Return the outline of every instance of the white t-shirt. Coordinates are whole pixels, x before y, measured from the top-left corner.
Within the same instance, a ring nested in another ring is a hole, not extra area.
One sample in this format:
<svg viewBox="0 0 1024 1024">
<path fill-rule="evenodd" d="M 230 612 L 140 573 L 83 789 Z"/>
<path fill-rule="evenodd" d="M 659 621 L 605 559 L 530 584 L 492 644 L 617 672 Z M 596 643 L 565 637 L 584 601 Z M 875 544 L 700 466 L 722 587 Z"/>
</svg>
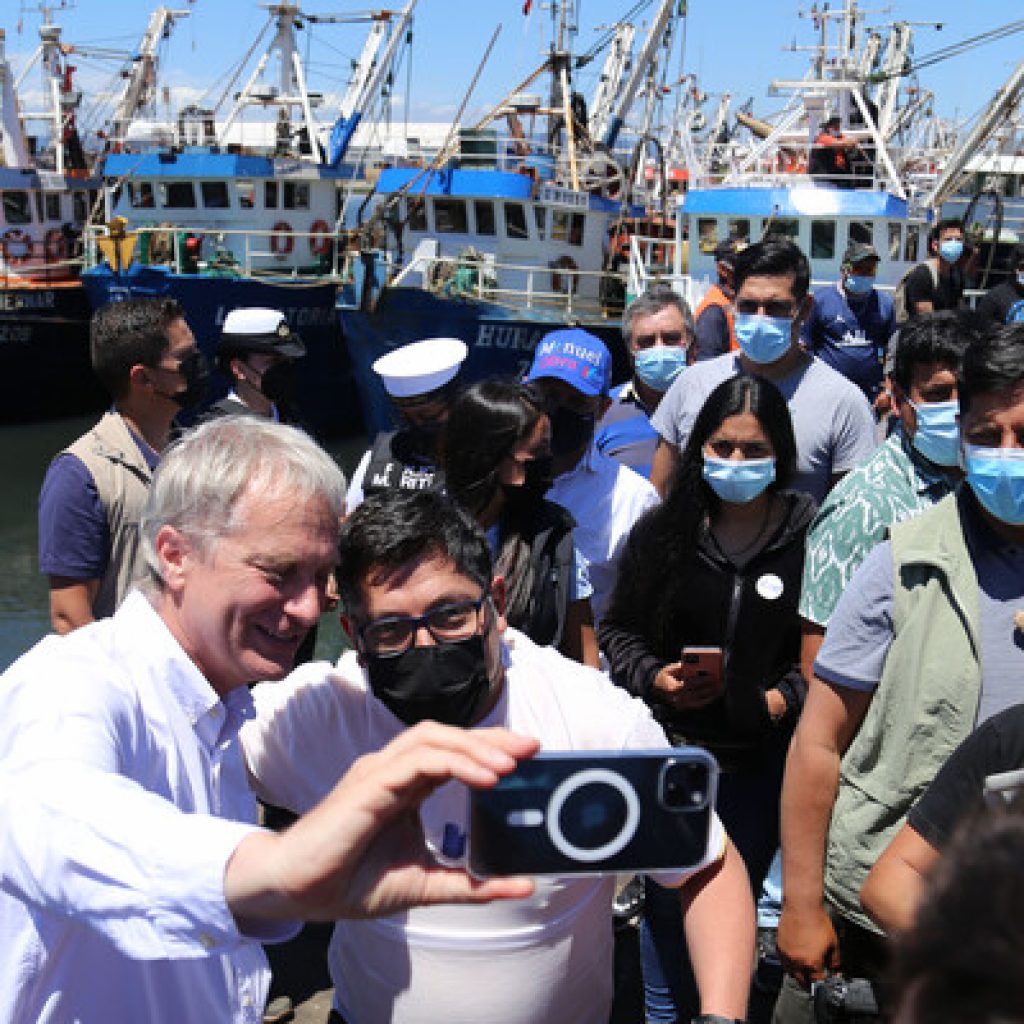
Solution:
<svg viewBox="0 0 1024 1024">
<path fill-rule="evenodd" d="M 610 907 L 615 879 L 607 878 L 542 878 L 532 898 L 477 906 L 439 906 L 370 921 L 344 921 L 337 923 L 327 959 L 336 988 L 335 1005 L 351 1024 L 481 1024 L 536 1024 L 556 1020 L 585 1024 L 606 1024 L 612 999 L 613 949 Z M 303 666 L 284 682 L 255 687 L 256 719 L 243 728 L 243 745 L 261 797 L 301 813 L 319 802 L 358 756 L 380 748 L 406 727 L 370 693 L 353 652 L 343 656 L 335 670 L 323 664 Z M 540 738 L 543 748 L 554 750 L 605 750 L 663 748 L 668 742 L 645 705 L 613 685 L 603 676 L 510 629 L 506 634 L 507 684 L 500 700 L 480 726 L 501 725 Z M 463 786 L 449 783 L 423 804 L 421 819 L 428 844 L 441 850 L 445 827 L 465 835 L 467 800 Z M 715 816 L 707 855 L 700 868 L 722 855 L 725 835 Z M 691 872 L 667 872 L 656 876 L 662 884 L 679 885 Z"/>
</svg>

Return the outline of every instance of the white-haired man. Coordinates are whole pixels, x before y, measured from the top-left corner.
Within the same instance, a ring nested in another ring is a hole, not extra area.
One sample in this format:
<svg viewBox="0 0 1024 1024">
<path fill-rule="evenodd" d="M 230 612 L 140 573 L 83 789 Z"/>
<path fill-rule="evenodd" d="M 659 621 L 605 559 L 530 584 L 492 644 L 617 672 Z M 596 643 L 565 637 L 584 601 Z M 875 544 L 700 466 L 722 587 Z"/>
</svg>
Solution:
<svg viewBox="0 0 1024 1024">
<path fill-rule="evenodd" d="M 168 451 L 155 475 L 142 521 L 144 589 L 132 591 L 112 617 L 40 643 L 0 677 L 0 940 L 0 1020 L 12 1023 L 108 1020 L 256 1024 L 261 1018 L 269 978 L 261 943 L 291 937 L 300 921 L 394 912 L 415 903 L 527 896 L 533 887 L 525 880 L 483 883 L 433 865 L 418 829 L 415 807 L 433 788 L 452 778 L 486 786 L 537 746 L 502 730 L 470 735 L 429 723 L 358 763 L 317 808 L 282 835 L 259 830 L 236 734 L 252 708 L 247 682 L 284 677 L 303 638 L 324 607 L 326 582 L 334 567 L 345 480 L 333 461 L 300 431 L 267 421 L 231 416 L 202 426 Z"/>
</svg>

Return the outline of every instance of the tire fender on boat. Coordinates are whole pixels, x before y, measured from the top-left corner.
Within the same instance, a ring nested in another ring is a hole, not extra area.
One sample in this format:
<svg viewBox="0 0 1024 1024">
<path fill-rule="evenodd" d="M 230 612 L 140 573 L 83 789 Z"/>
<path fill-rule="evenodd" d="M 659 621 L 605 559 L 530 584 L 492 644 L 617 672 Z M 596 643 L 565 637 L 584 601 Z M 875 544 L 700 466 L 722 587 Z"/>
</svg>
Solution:
<svg viewBox="0 0 1024 1024">
<path fill-rule="evenodd" d="M 3 253 L 9 263 L 14 264 L 27 262 L 32 246 L 31 240 L 27 234 L 19 229 L 8 229 L 0 238 L 3 246 Z"/>
<path fill-rule="evenodd" d="M 317 219 L 311 224 L 310 231 L 309 246 L 311 254 L 315 256 L 326 256 L 330 252 L 332 239 L 330 227 L 324 219 Z"/>
<path fill-rule="evenodd" d="M 571 256 L 564 254 L 550 264 L 552 270 L 551 279 L 551 287 L 554 292 L 567 293 L 570 289 L 575 291 L 575 282 L 572 273 L 578 269 L 577 264 Z"/>
<path fill-rule="evenodd" d="M 63 232 L 57 228 L 52 228 L 46 232 L 44 243 L 44 250 L 47 263 L 55 263 L 65 259 L 65 240 Z"/>
<path fill-rule="evenodd" d="M 270 243 L 271 252 L 278 258 L 284 258 L 292 253 L 294 246 L 294 238 L 290 224 L 282 220 L 277 222 L 273 225 Z"/>
</svg>

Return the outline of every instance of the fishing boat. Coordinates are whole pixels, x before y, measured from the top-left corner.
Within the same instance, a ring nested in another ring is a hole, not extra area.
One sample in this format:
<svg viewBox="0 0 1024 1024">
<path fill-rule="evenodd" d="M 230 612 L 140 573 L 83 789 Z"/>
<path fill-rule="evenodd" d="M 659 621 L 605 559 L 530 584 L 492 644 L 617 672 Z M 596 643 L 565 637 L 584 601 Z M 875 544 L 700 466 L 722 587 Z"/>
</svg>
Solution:
<svg viewBox="0 0 1024 1024">
<path fill-rule="evenodd" d="M 371 365 L 380 356 L 404 343 L 431 336 L 455 336 L 468 344 L 465 378 L 522 374 L 540 337 L 559 326 L 580 326 L 603 338 L 613 353 L 617 380 L 629 370 L 618 327 L 626 281 L 620 265 L 624 250 L 613 241 L 635 225 L 652 226 L 650 195 L 644 189 L 645 165 L 637 166 L 643 132 L 624 128 L 629 111 L 659 90 L 644 93 L 642 86 L 658 79 L 653 70 L 678 17 L 677 4 L 662 0 L 643 39 L 634 47 L 635 26 L 622 21 L 613 32 L 596 89 L 589 104 L 571 83 L 570 5 L 557 2 L 550 7 L 555 36 L 541 65 L 479 121 L 466 129 L 455 125 L 443 149 L 425 166 L 382 169 L 347 261 L 350 271 L 339 298 L 339 316 L 370 435 L 389 426 L 393 411 Z M 551 78 L 548 99 L 526 91 L 545 73 Z"/>
<path fill-rule="evenodd" d="M 192 106 L 178 116 L 173 146 L 137 147 L 129 140 L 103 160 L 103 222 L 88 232 L 84 281 L 93 307 L 131 296 L 170 296 L 183 303 L 200 348 L 212 355 L 226 313 L 243 305 L 279 308 L 305 343 L 308 355 L 297 365 L 297 403 L 305 422 L 320 436 L 334 436 L 358 429 L 361 415 L 334 305 L 345 268 L 336 238 L 368 190 L 359 162 L 348 159 L 356 129 L 378 100 L 411 18 L 415 0 L 410 0 L 401 11 L 379 11 L 358 17 L 308 14 L 292 3 L 266 3 L 271 38 L 224 118 L 218 121 L 215 110 Z M 357 20 L 371 26 L 341 105 L 341 115 L 324 125 L 313 114 L 324 98 L 308 88 L 297 34 L 319 24 Z M 244 114 L 254 108 L 261 114 L 257 122 L 245 123 Z M 277 81 L 265 81 L 265 72 L 277 62 Z M 218 380 L 222 392 L 229 382 Z"/>
<path fill-rule="evenodd" d="M 17 80 L 6 56 L 4 31 L 0 28 L 0 378 L 4 383 L 0 407 L 0 422 L 13 423 L 82 413 L 99 408 L 106 399 L 90 370 L 88 325 L 90 309 L 79 281 L 81 234 L 100 183 L 87 174 L 74 116 L 80 98 L 60 43 L 60 29 L 52 20 L 52 12 L 45 8 L 39 46 Z M 51 107 L 42 111 L 21 110 L 17 88 L 35 66 L 41 66 Z M 27 126 L 41 120 L 48 135 L 30 133 Z"/>
<path fill-rule="evenodd" d="M 740 111 L 738 129 L 722 141 L 718 136 L 690 154 L 687 191 L 678 198 L 676 231 L 666 268 L 664 239 L 637 238 L 630 252 L 629 293 L 640 294 L 655 280 L 668 281 L 695 306 L 715 278 L 714 247 L 730 237 L 754 242 L 769 234 L 789 236 L 808 255 L 814 286 L 837 281 L 845 249 L 852 242 L 871 242 L 880 254 L 878 287 L 893 289 L 909 269 L 927 257 L 927 233 L 935 213 L 928 198 L 948 151 L 926 150 L 912 136 L 914 117 L 924 109 L 919 97 L 900 105 L 900 73 L 912 43 L 907 23 L 892 25 L 885 45 L 879 32 L 866 33 L 856 0 L 846 0 L 841 10 L 817 9 L 813 15 L 819 38 L 805 79 L 771 82 L 771 92 L 792 94 L 781 115 L 767 123 Z M 819 170 L 817 138 L 827 116 L 840 116 L 846 137 L 859 145 L 845 177 Z"/>
</svg>

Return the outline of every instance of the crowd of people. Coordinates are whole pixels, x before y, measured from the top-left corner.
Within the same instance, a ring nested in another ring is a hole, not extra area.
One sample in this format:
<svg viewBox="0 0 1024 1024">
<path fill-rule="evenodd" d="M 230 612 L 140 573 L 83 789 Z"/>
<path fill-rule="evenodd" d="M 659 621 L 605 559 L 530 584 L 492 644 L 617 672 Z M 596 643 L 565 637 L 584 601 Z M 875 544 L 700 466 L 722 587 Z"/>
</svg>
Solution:
<svg viewBox="0 0 1024 1024">
<path fill-rule="evenodd" d="M 663 285 L 636 299 L 622 321 L 631 378 L 614 388 L 609 348 L 582 328 L 555 329 L 539 341 L 525 379 L 463 382 L 464 343 L 428 338 L 383 356 L 374 366 L 394 406 L 397 428 L 373 440 L 350 482 L 303 428 L 288 382 L 305 348 L 276 310 L 235 310 L 226 318 L 217 353 L 230 393 L 177 431 L 176 414 L 201 405 L 208 375 L 181 307 L 163 300 L 129 300 L 98 311 L 92 325 L 92 360 L 114 403 L 97 425 L 53 460 L 39 497 L 40 569 L 49 578 L 53 634 L 0 676 L 0 912 L 1 1018 L 10 1021 L 269 1021 L 266 947 L 290 939 L 307 920 L 334 923 L 326 960 L 334 987 L 333 1024 L 476 1022 L 605 1024 L 613 1002 L 615 874 L 477 879 L 467 871 L 467 787 L 489 787 L 538 750 L 624 752 L 691 745 L 712 753 L 720 769 L 704 856 L 684 869 L 649 872 L 638 886 L 644 1013 L 647 1022 L 833 1021 L 850 992 L 872 1004 L 854 1019 L 927 1023 L 1024 1020 L 1019 980 L 1021 801 L 1003 799 L 1024 779 L 1024 702 L 1015 699 L 1024 664 L 1024 325 L 1024 248 L 976 314 L 960 308 L 965 253 L 961 226 L 942 221 L 933 228 L 929 260 L 902 281 L 896 301 L 874 286 L 881 257 L 869 243 L 851 242 L 838 282 L 811 295 L 809 261 L 787 238 L 719 245 L 715 292 L 696 312 Z M 774 942 L 758 938 L 755 904 L 781 843 L 783 904 Z M 312 660 L 316 623 L 335 607 L 351 646 L 334 664 Z M 777 958 L 785 972 L 777 999 L 751 998 L 758 956 Z"/>
</svg>

